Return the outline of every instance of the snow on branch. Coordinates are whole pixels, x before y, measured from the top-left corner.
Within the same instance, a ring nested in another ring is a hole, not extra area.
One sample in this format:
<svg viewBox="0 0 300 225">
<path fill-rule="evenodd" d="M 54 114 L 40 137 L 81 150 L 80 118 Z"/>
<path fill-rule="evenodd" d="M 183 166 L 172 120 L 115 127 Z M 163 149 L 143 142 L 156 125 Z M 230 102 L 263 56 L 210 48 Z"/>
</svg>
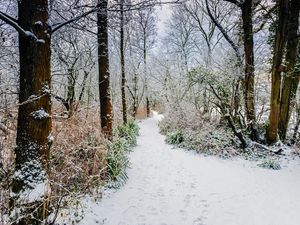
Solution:
<svg viewBox="0 0 300 225">
<path fill-rule="evenodd" d="M 53 26 L 52 29 L 52 34 L 61 28 L 67 25 L 77 21 L 93 13 L 98 11 L 98 7 L 96 5 L 96 7 L 78 16 L 66 21 Z"/>
<path fill-rule="evenodd" d="M 32 32 L 24 30 L 18 23 L 15 19 L 4 13 L 0 11 L 0 20 L 2 20 L 6 23 L 11 26 L 21 35 L 22 35 L 27 38 L 31 38 L 36 41 L 38 42 L 42 42 L 42 40 L 38 39 Z"/>
<path fill-rule="evenodd" d="M 224 0 L 224 1 L 232 3 L 239 7 L 242 7 L 243 3 L 236 0 Z"/>
<path fill-rule="evenodd" d="M 187 0 L 179 0 L 160 2 L 155 2 L 152 0 L 149 0 L 141 2 L 134 4 L 132 4 L 128 5 L 124 4 L 125 8 L 127 5 L 127 9 L 122 10 L 125 11 L 129 11 L 138 10 L 144 8 L 145 8 L 156 5 L 173 4 L 179 4 L 184 2 Z M 63 22 L 53 25 L 52 29 L 52 33 L 56 32 L 58 30 L 63 27 L 67 25 L 75 22 L 93 13 L 100 11 L 99 5 L 95 5 L 97 6 L 84 6 L 87 7 L 93 7 L 90 10 L 80 15 Z M 107 9 L 107 11 L 116 12 L 121 11 L 115 6 L 119 6 L 119 4 L 114 4 L 114 5 Z"/>
</svg>

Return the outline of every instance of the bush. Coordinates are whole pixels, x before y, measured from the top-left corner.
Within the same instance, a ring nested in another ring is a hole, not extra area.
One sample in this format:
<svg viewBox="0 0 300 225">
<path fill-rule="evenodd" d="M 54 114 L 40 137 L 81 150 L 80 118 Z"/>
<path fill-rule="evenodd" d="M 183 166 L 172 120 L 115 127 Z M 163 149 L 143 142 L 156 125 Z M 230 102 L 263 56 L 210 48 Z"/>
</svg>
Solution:
<svg viewBox="0 0 300 225">
<path fill-rule="evenodd" d="M 139 130 L 139 128 L 136 122 L 132 121 L 131 121 L 124 125 L 120 126 L 117 128 L 117 132 L 116 136 L 119 138 L 125 138 L 128 143 L 131 148 L 137 144 L 137 138 L 136 138 L 138 134 Z"/>
<path fill-rule="evenodd" d="M 126 169 L 129 164 L 128 153 L 132 147 L 136 146 L 137 142 L 137 137 L 139 130 L 138 125 L 134 122 L 130 122 L 125 125 L 120 125 L 122 126 L 117 127 L 115 141 L 111 144 L 106 158 L 108 171 L 109 176 L 112 181 L 117 181 L 117 183 L 124 183 L 127 179 Z"/>
<path fill-rule="evenodd" d="M 182 131 L 180 130 L 176 131 L 168 133 L 167 132 L 166 139 L 166 143 L 171 144 L 178 145 L 184 142 L 184 135 Z"/>
<path fill-rule="evenodd" d="M 260 164 L 257 165 L 263 168 L 271 169 L 276 170 L 280 170 L 281 168 L 280 164 L 276 161 L 274 160 L 270 160 L 272 159 L 265 161 Z"/>
<path fill-rule="evenodd" d="M 129 144 L 127 140 L 123 138 L 119 138 L 118 140 L 112 143 L 109 150 L 106 158 L 107 164 L 107 171 L 112 181 L 116 181 L 125 182 L 127 179 L 126 168 L 128 167 L 129 161 L 127 154 L 127 153 L 130 148 Z"/>
</svg>

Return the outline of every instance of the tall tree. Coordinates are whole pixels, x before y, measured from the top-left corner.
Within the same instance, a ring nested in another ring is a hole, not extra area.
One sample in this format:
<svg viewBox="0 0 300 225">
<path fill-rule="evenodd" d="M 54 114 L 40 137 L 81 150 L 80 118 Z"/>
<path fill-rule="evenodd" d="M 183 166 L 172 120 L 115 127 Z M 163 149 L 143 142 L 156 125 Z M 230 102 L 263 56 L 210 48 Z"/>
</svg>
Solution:
<svg viewBox="0 0 300 225">
<path fill-rule="evenodd" d="M 18 24 L 22 29 L 26 30 L 25 35 L 21 32 L 19 35 L 20 75 L 19 109 L 18 114 L 17 138 L 15 151 L 16 155 L 15 168 L 16 169 L 12 189 L 14 195 L 13 202 L 16 206 L 20 207 L 19 203 L 22 204 L 21 197 L 33 190 L 42 187 L 42 194 L 47 185 L 47 176 L 49 152 L 51 141 L 51 101 L 50 90 L 51 86 L 50 71 L 50 28 L 48 24 L 48 0 L 24 0 L 18 2 Z M 22 219 L 22 215 L 18 215 L 20 219 L 19 224 L 39 224 L 38 220 L 42 217 L 40 209 L 32 215 L 38 219 L 26 217 Z M 27 201 L 37 201 L 42 199 L 30 199 Z M 34 210 L 29 208 L 26 210 Z"/>
<path fill-rule="evenodd" d="M 156 19 L 154 15 L 154 7 L 152 6 L 148 6 L 147 8 L 141 9 L 137 11 L 137 16 L 138 32 L 141 32 L 136 34 L 136 36 L 139 36 L 141 40 L 140 46 L 139 46 L 142 51 L 143 60 L 144 64 L 145 88 L 146 107 L 147 117 L 151 116 L 150 115 L 150 108 L 149 91 L 147 61 L 149 51 L 153 46 L 155 39 L 154 40 L 156 33 Z"/>
<path fill-rule="evenodd" d="M 299 20 L 300 0 L 291 0 L 290 7 L 290 18 L 287 33 L 288 37 L 287 38 L 287 42 L 286 53 L 285 58 L 287 67 L 285 70 L 285 75 L 283 79 L 280 107 L 279 126 L 279 132 L 280 138 L 284 140 L 286 137 L 287 130 L 289 122 L 292 107 L 293 107 L 296 95 L 299 79 L 300 73 L 299 68 L 296 68 L 297 57 L 299 54 L 298 48 L 299 42 L 299 36 L 298 32 L 299 26 Z"/>
<path fill-rule="evenodd" d="M 107 11 L 108 4 L 108 0 L 98 0 L 99 10 L 97 14 L 98 36 L 98 57 L 99 79 L 99 87 L 100 103 L 101 125 L 104 134 L 110 139 L 112 138 L 112 134 L 113 114 L 110 89 L 110 77 L 109 66 L 108 43 L 108 9 Z"/>
<path fill-rule="evenodd" d="M 49 24 L 49 5 L 48 0 L 23 0 L 18 2 L 18 20 L 0 11 L 0 19 L 12 27 L 19 33 L 20 82 L 19 93 L 19 102 L 17 134 L 15 153 L 16 158 L 15 163 L 15 172 L 12 185 L 12 193 L 10 205 L 16 209 L 13 215 L 13 224 L 41 224 L 41 221 L 46 217 L 48 205 L 47 197 L 49 196 L 50 190 L 48 180 L 48 161 L 50 153 L 50 147 L 53 139 L 51 135 L 51 83 L 51 70 L 50 66 L 51 50 L 51 37 L 53 33 L 64 26 L 76 21 L 96 11 L 94 8 L 91 10 L 69 20 L 58 24 L 52 27 Z M 33 192 L 34 196 L 29 194 Z"/>
<path fill-rule="evenodd" d="M 266 139 L 269 144 L 276 142 L 278 134 L 279 119 L 280 113 L 281 80 L 282 66 L 284 52 L 286 41 L 286 33 L 288 28 L 289 12 L 289 0 L 277 0 L 276 4 L 278 16 L 277 24 L 276 29 L 275 41 L 273 54 L 272 77 L 270 107 L 269 122 L 266 133 Z"/>
<path fill-rule="evenodd" d="M 124 40 L 124 0 L 120 0 L 120 54 L 121 72 L 121 93 L 122 107 L 123 119 L 123 123 L 126 124 L 127 122 L 127 112 L 126 93 L 126 83 L 125 64 L 125 59 Z"/>
<path fill-rule="evenodd" d="M 258 139 L 258 135 L 255 126 L 256 122 L 255 101 L 255 70 L 254 57 L 253 24 L 253 0 L 246 0 L 242 2 L 235 0 L 225 0 L 225 1 L 233 3 L 241 9 L 243 28 L 243 40 L 245 59 L 245 67 L 244 65 L 245 74 L 243 83 L 244 85 L 244 92 L 245 110 L 246 114 L 247 122 L 251 131 L 251 139 L 256 140 Z"/>
</svg>

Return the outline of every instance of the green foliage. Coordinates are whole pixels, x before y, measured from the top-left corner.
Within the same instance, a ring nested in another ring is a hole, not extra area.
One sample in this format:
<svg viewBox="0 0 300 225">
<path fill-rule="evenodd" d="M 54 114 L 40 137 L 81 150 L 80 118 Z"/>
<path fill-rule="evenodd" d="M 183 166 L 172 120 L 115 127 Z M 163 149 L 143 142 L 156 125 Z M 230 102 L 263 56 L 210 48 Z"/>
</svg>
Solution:
<svg viewBox="0 0 300 225">
<path fill-rule="evenodd" d="M 112 143 L 108 152 L 106 160 L 107 162 L 108 173 L 112 181 L 116 181 L 125 182 L 127 179 L 126 169 L 129 164 L 129 160 L 127 154 L 129 148 L 130 148 L 129 144 L 127 140 L 123 138 L 119 138 L 119 139 Z"/>
<path fill-rule="evenodd" d="M 184 142 L 185 139 L 184 136 L 183 132 L 180 130 L 176 131 L 168 133 L 167 132 L 166 139 L 166 143 L 171 144 L 178 145 Z"/>
<path fill-rule="evenodd" d="M 160 133 L 164 135 L 167 135 L 168 132 L 171 132 L 169 131 L 173 129 L 172 128 L 171 124 L 167 123 L 161 124 L 161 122 L 159 128 L 160 126 Z"/>
<path fill-rule="evenodd" d="M 125 138 L 131 147 L 135 146 L 137 143 L 137 138 L 136 138 L 139 132 L 139 128 L 136 122 L 132 121 L 130 121 L 125 125 L 119 126 L 117 129 L 117 136 L 120 138 Z"/>
<path fill-rule="evenodd" d="M 111 144 L 106 158 L 108 171 L 109 176 L 112 181 L 116 181 L 115 183 L 119 185 L 124 183 L 127 179 L 126 169 L 129 164 L 128 153 L 132 147 L 136 145 L 137 141 L 137 137 L 139 130 L 138 125 L 134 122 L 130 122 L 125 125 L 119 126 L 116 131 L 115 141 Z"/>
<path fill-rule="evenodd" d="M 276 161 L 271 159 L 270 159 L 266 161 L 265 161 L 260 164 L 257 165 L 263 168 L 271 169 L 276 170 L 280 170 L 281 168 L 280 164 Z"/>
</svg>

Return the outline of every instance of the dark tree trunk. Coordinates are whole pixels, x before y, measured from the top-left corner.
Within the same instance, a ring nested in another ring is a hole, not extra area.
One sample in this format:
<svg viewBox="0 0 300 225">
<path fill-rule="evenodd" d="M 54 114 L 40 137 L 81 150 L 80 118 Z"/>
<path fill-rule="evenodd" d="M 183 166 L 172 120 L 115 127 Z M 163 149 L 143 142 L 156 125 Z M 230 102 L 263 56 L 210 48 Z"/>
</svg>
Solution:
<svg viewBox="0 0 300 225">
<path fill-rule="evenodd" d="M 300 0 L 292 0 L 290 7 L 290 18 L 288 28 L 287 46 L 286 55 L 286 60 L 287 64 L 286 75 L 284 76 L 283 83 L 281 98 L 280 108 L 279 125 L 279 134 L 281 139 L 285 141 L 288 126 L 291 112 L 292 108 L 294 104 L 296 94 L 299 81 L 299 70 L 295 67 L 297 59 L 298 51 L 299 38 L 297 33 L 299 25 L 299 20 Z"/>
<path fill-rule="evenodd" d="M 297 141 L 299 128 L 300 124 L 300 107 L 299 103 L 296 107 L 296 122 L 293 132 L 292 143 L 295 143 Z"/>
<path fill-rule="evenodd" d="M 133 118 L 136 118 L 138 107 L 139 102 L 138 95 L 138 74 L 136 73 L 135 72 L 133 80 L 134 84 L 133 93 L 133 110 L 132 114 Z"/>
<path fill-rule="evenodd" d="M 76 80 L 73 68 L 72 68 L 68 70 L 68 78 L 67 95 L 67 101 L 69 106 L 68 115 L 69 118 L 73 116 L 74 115 L 75 105 L 74 106 L 75 100 L 75 86 Z"/>
<path fill-rule="evenodd" d="M 288 25 L 289 15 L 289 0 L 277 0 L 278 15 L 278 22 L 276 30 L 275 42 L 273 55 L 272 76 L 272 83 L 271 92 L 270 109 L 269 122 L 266 133 L 266 139 L 269 144 L 271 144 L 277 141 L 278 130 L 280 111 L 280 106 L 281 84 L 281 79 L 282 65 L 284 50 L 286 42 L 286 34 Z"/>
<path fill-rule="evenodd" d="M 127 112 L 126 93 L 126 83 L 125 68 L 124 41 L 124 0 L 121 0 L 120 5 L 120 49 L 121 67 L 121 91 L 122 107 L 123 119 L 123 123 L 126 124 L 127 122 Z"/>
<path fill-rule="evenodd" d="M 109 66 L 108 43 L 108 10 L 107 12 L 108 0 L 99 0 L 99 4 L 100 8 L 97 15 L 98 16 L 97 20 L 98 26 L 98 54 L 99 76 L 99 85 L 100 105 L 100 109 L 101 125 L 103 133 L 110 139 L 112 138 L 113 128 L 112 126 L 113 122 L 113 113 L 111 97 L 110 88 L 110 79 Z"/>
<path fill-rule="evenodd" d="M 244 93 L 245 107 L 247 122 L 249 127 L 251 131 L 251 140 L 257 140 L 258 136 L 257 131 L 255 127 L 256 122 L 255 101 L 255 78 L 254 53 L 253 30 L 252 14 L 253 0 L 246 0 L 241 7 L 242 12 L 243 28 L 243 34 L 244 32 L 243 39 L 244 43 L 245 61 L 245 68 L 244 89 Z"/>
<path fill-rule="evenodd" d="M 20 207 L 22 194 L 36 188 L 38 185 L 47 183 L 47 177 L 48 163 L 51 140 L 51 103 L 50 90 L 51 86 L 50 71 L 50 59 L 51 55 L 50 46 L 50 28 L 48 24 L 48 0 L 23 0 L 18 2 L 19 20 L 19 25 L 25 30 L 32 31 L 40 40 L 35 40 L 28 35 L 28 37 L 20 35 L 19 40 L 20 66 L 20 87 L 19 100 L 20 104 L 18 114 L 17 138 L 16 142 L 17 146 L 15 150 L 16 157 L 15 168 L 16 170 L 12 188 L 14 196 L 11 202 L 12 206 Z M 24 213 L 33 213 L 32 215 L 22 218 L 23 215 L 17 215 L 19 220 L 16 224 L 41 224 L 37 220 L 42 220 L 43 214 L 32 205 L 36 201 L 43 201 L 43 199 L 37 199 L 26 203 L 32 206 L 27 208 Z M 38 99 L 31 101 L 29 99 Z"/>
<path fill-rule="evenodd" d="M 149 117 L 150 117 L 150 104 L 149 97 L 148 82 L 147 65 L 147 44 L 146 46 L 147 41 L 146 30 L 144 30 L 143 35 L 143 52 L 144 64 L 144 68 L 145 84 L 146 100 L 146 116 Z"/>
<path fill-rule="evenodd" d="M 78 100 L 80 101 L 78 102 L 81 102 L 83 98 L 85 92 L 87 79 L 89 74 L 89 72 L 85 71 L 84 70 L 84 75 L 82 83 L 81 87 L 82 86 L 79 96 Z"/>
</svg>

